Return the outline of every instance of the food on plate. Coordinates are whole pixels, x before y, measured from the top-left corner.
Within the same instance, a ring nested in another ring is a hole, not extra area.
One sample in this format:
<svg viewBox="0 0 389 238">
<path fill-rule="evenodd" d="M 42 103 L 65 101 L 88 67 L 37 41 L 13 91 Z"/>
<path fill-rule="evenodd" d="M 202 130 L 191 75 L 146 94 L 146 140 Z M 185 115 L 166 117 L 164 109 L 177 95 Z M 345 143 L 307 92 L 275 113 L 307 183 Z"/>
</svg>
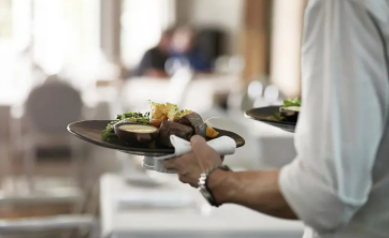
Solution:
<svg viewBox="0 0 389 238">
<path fill-rule="evenodd" d="M 141 124 L 134 122 L 125 121 L 121 121 L 121 122 L 115 124 L 114 127 L 114 131 L 118 138 L 124 141 L 131 143 L 137 143 L 148 144 L 152 142 L 158 135 L 158 128 L 149 124 Z"/>
<path fill-rule="evenodd" d="M 192 112 L 178 119 L 177 121 L 181 121 L 181 123 L 192 127 L 193 129 L 195 134 L 200 135 L 204 137 L 206 136 L 206 125 L 200 115 L 194 112 Z"/>
<path fill-rule="evenodd" d="M 121 114 L 116 116 L 116 119 L 109 123 L 107 125 L 105 130 L 103 130 L 102 136 L 104 140 L 108 141 L 112 141 L 113 140 L 118 139 L 117 135 L 115 134 L 114 127 L 115 124 L 123 122 L 131 122 L 141 124 L 150 124 L 150 119 L 148 113 L 144 114 L 136 112 L 126 112 L 128 113 Z"/>
<path fill-rule="evenodd" d="M 156 126 L 160 126 L 163 121 L 168 120 L 172 121 L 176 118 L 180 116 L 180 111 L 177 105 L 169 103 L 164 104 L 160 103 L 150 102 L 150 116 L 151 124 Z"/>
<path fill-rule="evenodd" d="M 166 103 L 167 118 L 171 121 L 175 120 L 173 119 L 179 116 L 180 111 L 177 105 L 169 103 Z"/>
<path fill-rule="evenodd" d="M 194 129 L 195 133 L 204 137 L 213 138 L 217 137 L 219 133 L 214 129 L 210 126 L 203 122 L 203 120 L 200 115 L 194 112 L 187 110 L 186 112 L 180 115 L 182 117 L 178 117 L 173 121 L 190 126 Z"/>
<path fill-rule="evenodd" d="M 162 104 L 158 103 L 150 102 L 150 123 L 155 126 L 159 127 L 162 122 L 168 119 L 167 114 L 167 108 L 166 104 Z"/>
<path fill-rule="evenodd" d="M 174 135 L 184 139 L 189 140 L 194 133 L 193 129 L 189 126 L 175 122 L 169 121 L 163 121 L 160 127 L 159 132 L 159 141 L 162 145 L 170 147 L 172 147 L 172 145 L 170 139 L 170 135 Z"/>
<path fill-rule="evenodd" d="M 182 110 L 180 111 L 176 114 L 175 119 L 178 119 L 183 117 L 193 112 L 192 110 Z"/>
<path fill-rule="evenodd" d="M 284 100 L 283 105 L 281 106 L 286 107 L 300 107 L 301 105 L 301 99 L 297 98 L 290 98 L 292 99 L 288 99 Z"/>
<path fill-rule="evenodd" d="M 135 124 L 124 124 L 120 126 L 120 129 L 130 132 L 137 133 L 152 133 L 157 131 L 159 129 L 154 126 L 149 125 Z"/>
<path fill-rule="evenodd" d="M 102 134 L 103 139 L 107 141 L 111 141 L 119 138 L 115 132 L 115 125 L 120 125 L 120 130 L 126 130 L 133 133 L 154 133 L 156 129 L 158 134 L 157 143 L 167 146 L 172 146 L 170 142 L 170 135 L 175 135 L 184 139 L 189 140 L 194 134 L 209 138 L 213 138 L 217 137 L 219 133 L 210 126 L 205 123 L 199 114 L 190 110 L 179 110 L 177 105 L 169 103 L 156 103 L 150 101 L 150 111 L 145 113 L 135 112 L 128 112 L 118 115 L 115 120 L 109 123 Z M 147 127 L 148 124 L 151 127 Z"/>
<path fill-rule="evenodd" d="M 293 98 L 295 99 L 288 99 L 284 101 L 282 106 L 279 109 L 281 119 L 286 121 L 293 122 L 297 122 L 299 113 L 300 111 L 301 104 L 301 100 L 297 98 Z"/>
<path fill-rule="evenodd" d="M 128 118 L 139 118 L 143 117 L 142 113 L 134 112 L 127 112 L 116 116 L 116 119 L 119 120 L 125 119 Z"/>
<path fill-rule="evenodd" d="M 213 128 L 210 126 L 206 125 L 206 137 L 213 138 L 217 137 L 219 133 L 220 132 L 218 132 Z"/>
</svg>

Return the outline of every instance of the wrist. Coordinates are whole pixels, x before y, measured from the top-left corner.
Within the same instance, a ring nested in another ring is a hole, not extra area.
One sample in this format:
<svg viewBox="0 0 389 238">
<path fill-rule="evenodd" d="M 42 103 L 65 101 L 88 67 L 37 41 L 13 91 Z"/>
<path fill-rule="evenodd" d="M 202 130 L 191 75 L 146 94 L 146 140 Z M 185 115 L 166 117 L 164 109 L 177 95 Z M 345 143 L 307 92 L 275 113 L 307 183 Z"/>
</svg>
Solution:
<svg viewBox="0 0 389 238">
<path fill-rule="evenodd" d="M 231 183 L 230 182 L 232 174 L 234 173 L 231 171 L 225 171 L 221 169 L 217 169 L 211 173 L 208 177 L 207 182 L 207 186 L 208 188 L 212 193 L 217 204 L 221 205 L 225 203 L 229 203 L 231 197 L 233 193 L 233 188 L 227 184 Z"/>
</svg>

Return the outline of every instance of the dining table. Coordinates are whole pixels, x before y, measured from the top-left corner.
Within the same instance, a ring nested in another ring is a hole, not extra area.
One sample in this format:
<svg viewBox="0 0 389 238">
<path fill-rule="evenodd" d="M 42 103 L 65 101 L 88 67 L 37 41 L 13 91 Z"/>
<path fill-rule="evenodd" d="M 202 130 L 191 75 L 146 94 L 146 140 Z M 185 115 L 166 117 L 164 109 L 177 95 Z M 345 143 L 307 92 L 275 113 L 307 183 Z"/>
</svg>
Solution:
<svg viewBox="0 0 389 238">
<path fill-rule="evenodd" d="M 215 209 L 209 205 L 197 190 L 180 183 L 174 175 L 154 174 L 157 172 L 151 172 L 153 176 L 141 172 L 136 179 L 133 173 L 131 178 L 116 174 L 104 174 L 100 179 L 100 204 L 102 237 L 118 238 L 147 237 L 164 237 L 168 238 L 177 237 L 202 237 L 207 238 L 220 237 L 227 238 L 231 237 L 264 238 L 298 238 L 302 237 L 304 225 L 299 221 L 293 221 L 280 219 L 268 216 L 238 205 L 227 204 Z M 147 181 L 147 177 L 158 181 L 153 186 L 138 182 L 143 180 Z"/>
</svg>

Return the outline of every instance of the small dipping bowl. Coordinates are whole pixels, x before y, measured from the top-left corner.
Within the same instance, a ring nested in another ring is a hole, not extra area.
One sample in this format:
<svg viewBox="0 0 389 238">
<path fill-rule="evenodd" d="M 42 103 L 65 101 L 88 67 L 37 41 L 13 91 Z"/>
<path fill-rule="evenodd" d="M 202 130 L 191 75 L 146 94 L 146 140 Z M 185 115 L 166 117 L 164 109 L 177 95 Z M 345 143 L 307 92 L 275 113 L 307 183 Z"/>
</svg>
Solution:
<svg viewBox="0 0 389 238">
<path fill-rule="evenodd" d="M 299 113 L 300 109 L 299 107 L 281 107 L 279 108 L 280 114 L 281 116 L 285 117 L 288 121 L 295 122 L 298 120 Z"/>
<path fill-rule="evenodd" d="M 130 122 L 122 122 L 114 125 L 114 129 L 115 133 L 119 138 L 121 140 L 127 143 L 131 143 L 148 145 L 152 143 L 158 135 L 159 133 L 158 128 L 152 125 L 145 124 L 141 124 Z"/>
</svg>

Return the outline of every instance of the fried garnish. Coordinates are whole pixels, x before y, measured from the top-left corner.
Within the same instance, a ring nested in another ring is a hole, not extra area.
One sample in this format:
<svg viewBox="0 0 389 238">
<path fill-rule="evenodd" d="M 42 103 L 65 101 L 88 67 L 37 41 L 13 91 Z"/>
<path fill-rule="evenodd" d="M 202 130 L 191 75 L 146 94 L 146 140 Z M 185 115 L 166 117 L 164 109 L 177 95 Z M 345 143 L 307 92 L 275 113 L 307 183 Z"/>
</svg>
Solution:
<svg viewBox="0 0 389 238">
<path fill-rule="evenodd" d="M 170 121 L 174 121 L 174 120 L 177 116 L 179 112 L 179 109 L 177 105 L 169 103 L 166 103 L 167 117 Z"/>
<path fill-rule="evenodd" d="M 215 129 L 208 125 L 206 125 L 206 137 L 210 138 L 214 138 L 218 136 L 219 134 L 220 133 L 215 130 Z"/>
<path fill-rule="evenodd" d="M 150 116 L 151 120 L 155 119 L 160 120 L 167 117 L 167 109 L 166 104 L 162 104 L 158 103 L 150 102 Z"/>
</svg>

